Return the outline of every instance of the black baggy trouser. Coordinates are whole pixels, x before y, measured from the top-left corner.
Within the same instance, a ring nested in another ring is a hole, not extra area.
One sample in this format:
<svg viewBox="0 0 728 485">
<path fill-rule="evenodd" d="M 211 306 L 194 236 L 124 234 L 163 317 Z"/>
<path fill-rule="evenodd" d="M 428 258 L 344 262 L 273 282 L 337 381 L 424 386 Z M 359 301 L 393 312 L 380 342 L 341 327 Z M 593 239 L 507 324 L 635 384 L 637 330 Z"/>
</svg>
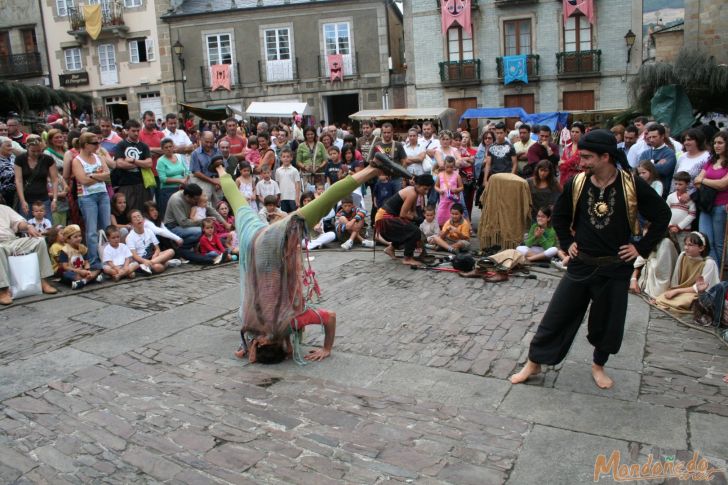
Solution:
<svg viewBox="0 0 728 485">
<path fill-rule="evenodd" d="M 576 276 L 568 272 L 562 279 L 557 288 L 530 345 L 529 358 L 534 363 L 550 365 L 556 365 L 565 358 L 578 331 L 590 302 L 591 306 L 588 319 L 588 341 L 595 347 L 594 362 L 599 365 L 604 365 L 610 354 L 616 354 L 619 350 L 622 342 L 626 314 L 629 282 L 629 274 L 603 275 L 595 268 L 594 272 L 587 276 Z"/>
</svg>

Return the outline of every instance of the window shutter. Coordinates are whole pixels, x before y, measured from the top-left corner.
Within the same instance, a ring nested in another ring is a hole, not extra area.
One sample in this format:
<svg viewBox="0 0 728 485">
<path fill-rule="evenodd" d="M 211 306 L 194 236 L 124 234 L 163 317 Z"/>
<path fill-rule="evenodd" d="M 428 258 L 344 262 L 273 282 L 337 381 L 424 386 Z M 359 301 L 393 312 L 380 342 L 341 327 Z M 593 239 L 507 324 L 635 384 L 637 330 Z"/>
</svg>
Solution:
<svg viewBox="0 0 728 485">
<path fill-rule="evenodd" d="M 129 41 L 129 45 L 130 63 L 139 63 L 139 58 L 138 41 L 134 40 L 130 42 Z"/>
<path fill-rule="evenodd" d="M 155 60 L 154 39 L 150 38 L 146 38 L 145 42 L 146 48 L 146 57 L 148 62 L 151 61 Z"/>
</svg>

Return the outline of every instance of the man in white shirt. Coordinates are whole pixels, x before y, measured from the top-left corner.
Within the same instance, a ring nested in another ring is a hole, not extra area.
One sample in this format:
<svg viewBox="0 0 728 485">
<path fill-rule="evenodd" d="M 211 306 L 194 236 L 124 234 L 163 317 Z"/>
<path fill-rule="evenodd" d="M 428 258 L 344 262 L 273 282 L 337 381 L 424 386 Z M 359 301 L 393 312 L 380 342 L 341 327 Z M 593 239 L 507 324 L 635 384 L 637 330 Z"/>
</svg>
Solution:
<svg viewBox="0 0 728 485">
<path fill-rule="evenodd" d="M 194 150 L 194 146 L 186 132 L 183 130 L 178 129 L 178 120 L 177 115 L 173 113 L 166 114 L 166 127 L 163 131 L 164 136 L 173 140 L 175 148 L 175 153 L 178 153 L 188 155 Z"/>
<path fill-rule="evenodd" d="M 328 134 L 331 136 L 333 140 L 333 144 L 339 148 L 340 151 L 343 147 L 343 139 L 337 137 L 338 133 L 338 128 L 334 125 L 329 125 L 327 129 Z"/>
<path fill-rule="evenodd" d="M 647 117 L 641 116 L 636 118 L 635 119 L 633 124 L 639 131 L 638 140 L 629 150 L 627 157 L 630 167 L 636 169 L 640 161 L 639 157 L 649 146 L 646 139 L 646 128 L 649 121 Z"/>
<path fill-rule="evenodd" d="M 440 143 L 434 133 L 434 127 L 431 121 L 425 121 L 422 126 L 422 137 L 418 142 L 425 152 L 425 157 L 429 162 L 431 166 L 435 167 L 435 153 L 440 147 Z"/>
<path fill-rule="evenodd" d="M 519 169 L 522 169 L 528 160 L 528 151 L 535 143 L 531 138 L 531 128 L 529 125 L 524 123 L 518 129 L 518 140 L 513 144 L 519 164 Z"/>
<path fill-rule="evenodd" d="M 404 147 L 407 158 L 403 162 L 403 164 L 406 168 L 408 172 L 415 176 L 423 174 L 424 172 L 422 165 L 426 155 L 425 150 L 418 142 L 418 133 L 415 128 L 411 128 L 408 132 L 407 142 Z"/>
</svg>

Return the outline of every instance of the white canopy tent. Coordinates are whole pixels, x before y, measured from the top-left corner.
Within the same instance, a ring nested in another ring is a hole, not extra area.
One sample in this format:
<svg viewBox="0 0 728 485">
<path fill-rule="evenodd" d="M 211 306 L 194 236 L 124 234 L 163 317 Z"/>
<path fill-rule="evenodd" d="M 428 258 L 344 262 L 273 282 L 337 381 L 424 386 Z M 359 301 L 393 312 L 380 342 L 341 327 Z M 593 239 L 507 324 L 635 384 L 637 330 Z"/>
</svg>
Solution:
<svg viewBox="0 0 728 485">
<path fill-rule="evenodd" d="M 349 116 L 349 118 L 355 121 L 374 120 L 379 122 L 390 121 L 435 121 L 439 124 L 440 128 L 453 129 L 457 126 L 457 120 L 456 111 L 451 108 L 441 107 L 439 108 L 413 108 L 395 109 L 373 110 L 363 110 Z"/>
<path fill-rule="evenodd" d="M 281 101 L 279 102 L 252 102 L 248 107 L 245 112 L 248 117 L 263 118 L 290 118 L 294 111 L 301 115 L 311 115 L 311 109 L 305 102 L 295 101 Z"/>
</svg>

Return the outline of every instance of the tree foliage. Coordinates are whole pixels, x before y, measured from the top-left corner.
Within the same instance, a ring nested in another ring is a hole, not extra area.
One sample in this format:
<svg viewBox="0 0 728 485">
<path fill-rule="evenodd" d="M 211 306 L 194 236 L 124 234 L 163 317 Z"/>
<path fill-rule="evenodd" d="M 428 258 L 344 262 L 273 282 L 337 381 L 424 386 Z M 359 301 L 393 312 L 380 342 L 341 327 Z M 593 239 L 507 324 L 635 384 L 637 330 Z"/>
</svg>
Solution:
<svg viewBox="0 0 728 485">
<path fill-rule="evenodd" d="M 638 73 L 630 82 L 633 110 L 641 113 L 650 114 L 650 101 L 658 88 L 665 85 L 677 84 L 683 87 L 694 109 L 700 112 L 713 112 L 728 113 L 728 66 L 718 64 L 713 57 L 697 49 L 683 48 L 673 63 L 657 62 L 642 65 Z"/>
<path fill-rule="evenodd" d="M 53 89 L 40 85 L 26 85 L 20 82 L 4 81 L 0 81 L 0 112 L 16 111 L 20 113 L 26 113 L 32 110 L 42 110 L 47 109 L 53 106 L 61 106 L 68 103 L 74 103 L 79 106 L 91 105 L 92 98 L 87 94 L 58 89 Z"/>
</svg>

